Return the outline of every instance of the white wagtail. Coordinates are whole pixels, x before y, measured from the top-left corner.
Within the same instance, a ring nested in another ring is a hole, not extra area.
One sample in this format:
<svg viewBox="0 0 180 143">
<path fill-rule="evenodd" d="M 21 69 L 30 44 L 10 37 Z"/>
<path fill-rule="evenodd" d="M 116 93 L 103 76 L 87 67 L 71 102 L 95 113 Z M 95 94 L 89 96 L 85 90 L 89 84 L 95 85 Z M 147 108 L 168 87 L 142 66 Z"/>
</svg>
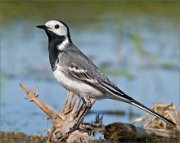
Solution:
<svg viewBox="0 0 180 143">
<path fill-rule="evenodd" d="M 82 117 L 82 120 L 84 117 L 90 109 L 92 105 L 90 102 L 90 99 L 105 99 L 105 98 L 122 101 L 136 106 L 141 109 L 162 119 L 167 122 L 171 124 L 176 125 L 175 123 L 159 114 L 145 106 L 126 94 L 122 91 L 115 85 L 102 73 L 100 71 L 79 49 L 75 46 L 71 40 L 70 35 L 69 28 L 64 22 L 55 20 L 51 20 L 42 25 L 38 25 L 37 27 L 45 30 L 48 37 L 49 43 L 48 47 L 49 53 L 49 58 L 52 70 L 55 77 L 66 89 L 70 91 L 75 93 L 84 99 L 84 103 L 90 108 L 87 108 Z M 80 122 L 83 120 L 78 121 Z"/>
</svg>

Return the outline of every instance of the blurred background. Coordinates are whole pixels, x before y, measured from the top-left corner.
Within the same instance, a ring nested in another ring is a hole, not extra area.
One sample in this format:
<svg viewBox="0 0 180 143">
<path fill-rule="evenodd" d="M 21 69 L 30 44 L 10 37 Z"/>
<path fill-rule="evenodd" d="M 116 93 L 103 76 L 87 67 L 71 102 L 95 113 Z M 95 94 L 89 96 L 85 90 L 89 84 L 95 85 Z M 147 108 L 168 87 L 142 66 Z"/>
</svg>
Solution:
<svg viewBox="0 0 180 143">
<path fill-rule="evenodd" d="M 36 105 L 25 100 L 25 93 L 19 88 L 19 83 L 24 83 L 27 87 L 38 90 L 40 100 L 61 111 L 65 101 L 67 92 L 54 78 L 50 68 L 47 48 L 48 44 L 47 37 L 43 31 L 36 28 L 36 25 L 43 24 L 47 21 L 53 19 L 61 20 L 65 22 L 69 25 L 72 39 L 75 45 L 81 49 L 114 83 L 129 95 L 151 108 L 155 103 L 168 103 L 173 102 L 179 110 L 179 70 L 180 66 L 179 61 L 179 4 L 178 0 L 168 1 L 155 1 L 151 2 L 145 1 L 94 1 L 60 1 L 14 1 L 2 0 L 0 6 L 1 51 L 1 64 L 0 85 L 1 89 L 0 100 L 0 131 L 19 131 L 30 135 L 39 134 L 45 134 L 44 129 L 51 127 L 51 123 L 45 119 L 45 115 Z M 105 111 L 121 111 L 125 114 L 121 116 L 115 115 L 104 115 L 104 124 L 121 121 L 131 123 L 132 119 L 145 115 L 146 113 L 135 107 L 121 102 L 109 100 L 96 101 L 96 103 L 91 110 L 97 113 Z M 96 114 L 89 114 L 85 120 L 89 122 L 94 121 Z"/>
</svg>

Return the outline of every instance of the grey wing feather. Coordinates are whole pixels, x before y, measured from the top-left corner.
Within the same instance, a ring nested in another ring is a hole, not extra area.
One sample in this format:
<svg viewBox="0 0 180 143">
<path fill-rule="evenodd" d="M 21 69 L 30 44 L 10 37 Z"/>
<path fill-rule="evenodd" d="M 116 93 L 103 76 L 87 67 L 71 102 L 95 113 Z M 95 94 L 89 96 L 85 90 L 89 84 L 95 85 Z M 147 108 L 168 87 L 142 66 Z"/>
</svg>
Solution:
<svg viewBox="0 0 180 143">
<path fill-rule="evenodd" d="M 60 57 L 59 57 L 61 61 L 59 64 L 63 64 L 64 67 L 68 73 L 77 79 L 81 80 L 85 80 L 96 86 L 99 86 L 105 90 L 113 95 L 112 97 L 116 97 L 115 98 L 123 101 L 136 106 L 168 122 L 174 125 L 177 125 L 168 119 L 150 109 L 133 99 L 127 95 L 111 82 L 106 76 L 102 74 L 98 68 L 79 50 L 73 45 L 70 45 L 74 47 L 66 48 L 62 53 Z M 65 53 L 64 55 L 63 53 L 64 51 Z"/>
<path fill-rule="evenodd" d="M 67 50 L 69 51 L 64 54 L 68 57 L 67 58 L 62 60 L 62 62 L 67 62 L 63 65 L 68 65 L 67 70 L 70 75 L 80 80 L 84 80 L 88 82 L 95 83 L 96 85 L 101 87 L 102 89 L 107 91 L 118 98 L 126 102 L 130 102 L 128 101 L 133 99 L 132 98 L 128 96 L 116 86 L 102 73 L 100 71 L 83 53 L 78 49 L 75 47 L 72 48 Z"/>
<path fill-rule="evenodd" d="M 99 81 L 103 81 L 110 82 L 110 81 L 106 76 L 102 74 L 98 68 L 98 67 L 95 66 L 81 51 L 74 46 L 75 47 L 68 48 L 70 49 L 65 50 L 65 54 L 60 58 L 61 62 L 65 62 L 61 64 L 68 66 L 66 67 L 69 68 L 67 67 L 75 68 L 86 71 L 86 72 L 91 78 L 96 79 Z"/>
</svg>

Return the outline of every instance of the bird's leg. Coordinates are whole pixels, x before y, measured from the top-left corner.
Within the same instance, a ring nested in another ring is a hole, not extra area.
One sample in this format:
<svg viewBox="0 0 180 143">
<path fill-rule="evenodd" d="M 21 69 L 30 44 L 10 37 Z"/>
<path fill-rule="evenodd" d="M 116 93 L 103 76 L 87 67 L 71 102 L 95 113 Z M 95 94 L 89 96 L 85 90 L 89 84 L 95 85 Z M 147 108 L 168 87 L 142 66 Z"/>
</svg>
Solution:
<svg viewBox="0 0 180 143">
<path fill-rule="evenodd" d="M 83 97 L 84 101 L 83 99 L 84 104 L 82 105 L 84 105 L 84 109 L 81 110 L 84 110 L 79 116 L 77 121 L 74 126 L 74 127 L 79 128 L 80 125 L 85 117 L 88 113 L 92 106 L 95 102 L 95 99 L 91 99 L 85 100 Z"/>
<path fill-rule="evenodd" d="M 83 105 L 82 105 L 78 115 L 78 117 L 77 121 L 67 134 L 67 136 L 71 133 L 78 129 L 79 129 L 79 127 L 82 122 L 84 118 L 87 114 L 91 108 L 93 104 L 94 104 L 96 100 L 94 99 L 85 98 L 87 99 L 86 101 L 83 97 Z"/>
<path fill-rule="evenodd" d="M 91 104 L 84 103 L 84 106 L 82 107 L 82 111 L 79 117 L 78 118 L 78 119 L 75 124 L 71 130 L 72 130 L 72 132 L 78 129 L 79 129 L 79 127 L 87 113 L 88 113 L 92 106 Z"/>
</svg>

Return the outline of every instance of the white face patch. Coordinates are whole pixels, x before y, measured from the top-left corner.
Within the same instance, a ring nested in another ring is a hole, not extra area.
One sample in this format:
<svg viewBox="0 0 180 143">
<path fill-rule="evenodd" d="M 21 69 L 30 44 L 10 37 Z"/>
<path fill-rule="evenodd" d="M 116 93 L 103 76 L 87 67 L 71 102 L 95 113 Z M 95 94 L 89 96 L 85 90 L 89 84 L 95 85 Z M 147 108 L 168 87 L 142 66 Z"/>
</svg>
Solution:
<svg viewBox="0 0 180 143">
<path fill-rule="evenodd" d="M 58 21 L 54 20 L 49 20 L 51 21 L 47 21 L 45 24 L 45 25 L 49 31 L 51 31 L 56 34 L 60 36 L 67 36 L 68 32 L 68 30 L 66 26 L 62 23 Z"/>
</svg>

